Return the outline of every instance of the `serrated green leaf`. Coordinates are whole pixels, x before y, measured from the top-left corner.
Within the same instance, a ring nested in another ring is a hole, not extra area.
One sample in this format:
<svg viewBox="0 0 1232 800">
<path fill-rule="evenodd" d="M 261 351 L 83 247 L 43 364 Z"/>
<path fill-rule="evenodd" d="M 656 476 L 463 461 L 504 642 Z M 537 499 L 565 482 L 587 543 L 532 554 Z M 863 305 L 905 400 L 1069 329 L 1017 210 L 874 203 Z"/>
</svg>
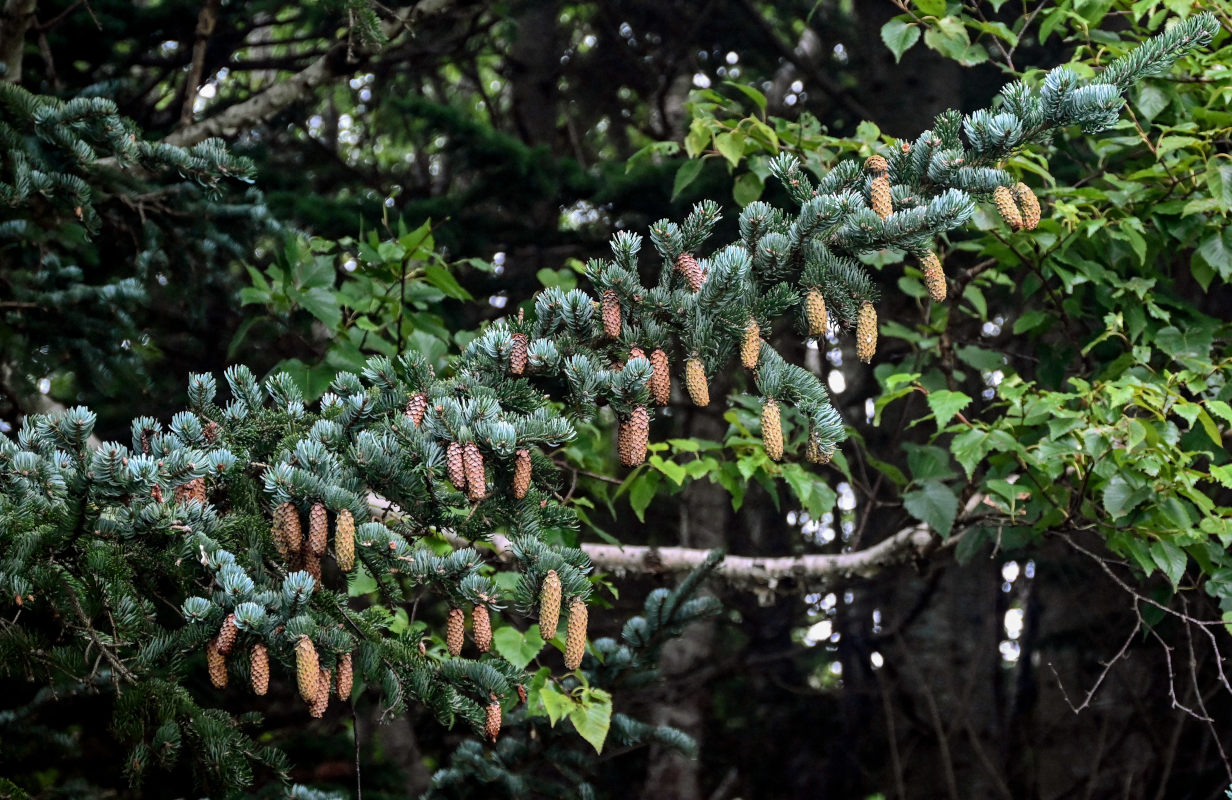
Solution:
<svg viewBox="0 0 1232 800">
<path fill-rule="evenodd" d="M 972 399 L 964 393 L 947 390 L 936 390 L 928 394 L 927 403 L 935 418 L 936 424 L 939 431 L 947 426 L 952 418 L 970 403 Z"/>
<path fill-rule="evenodd" d="M 920 40 L 921 32 L 918 25 L 895 18 L 883 25 L 880 32 L 881 39 L 888 49 L 894 54 L 896 63 L 900 61 L 903 54 Z"/>
<path fill-rule="evenodd" d="M 527 631 L 522 632 L 511 626 L 506 626 L 499 628 L 493 632 L 493 647 L 498 654 L 517 669 L 522 670 L 529 664 L 542 649 L 545 643 L 540 635 L 538 625 L 532 625 Z"/>
<path fill-rule="evenodd" d="M 569 712 L 569 718 L 580 735 L 595 748 L 596 753 L 601 753 L 610 727 L 612 708 L 611 694 L 601 689 L 595 688 L 587 688 L 583 690 L 580 702 Z"/>
<path fill-rule="evenodd" d="M 951 489 L 939 481 L 931 480 L 925 482 L 920 488 L 903 495 L 903 507 L 916 519 L 927 524 L 945 539 L 951 533 L 957 515 L 958 499 Z"/>
<path fill-rule="evenodd" d="M 1159 540 L 1150 545 L 1150 554 L 1153 561 L 1168 578 L 1175 589 L 1184 573 L 1188 558 L 1182 549 L 1171 542 L 1164 540 Z"/>
</svg>

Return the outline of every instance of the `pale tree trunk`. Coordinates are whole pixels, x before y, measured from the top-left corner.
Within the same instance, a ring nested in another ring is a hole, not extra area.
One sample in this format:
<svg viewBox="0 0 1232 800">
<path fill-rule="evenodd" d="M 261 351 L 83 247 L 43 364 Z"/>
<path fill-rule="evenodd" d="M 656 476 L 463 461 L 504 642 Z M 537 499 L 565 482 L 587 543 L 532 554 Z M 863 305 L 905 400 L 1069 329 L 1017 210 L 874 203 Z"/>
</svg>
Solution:
<svg viewBox="0 0 1232 800">
<path fill-rule="evenodd" d="M 0 76 L 0 80 L 20 84 L 22 73 L 22 65 L 25 43 L 25 35 L 35 18 L 36 0 L 7 0 L 0 12 L 0 62 L 5 63 L 5 72 Z"/>
</svg>

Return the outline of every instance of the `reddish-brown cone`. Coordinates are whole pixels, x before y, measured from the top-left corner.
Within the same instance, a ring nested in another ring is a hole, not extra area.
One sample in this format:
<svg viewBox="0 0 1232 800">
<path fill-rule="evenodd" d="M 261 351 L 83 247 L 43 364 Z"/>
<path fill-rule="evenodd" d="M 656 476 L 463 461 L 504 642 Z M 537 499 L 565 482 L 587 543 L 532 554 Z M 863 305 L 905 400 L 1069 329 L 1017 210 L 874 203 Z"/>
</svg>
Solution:
<svg viewBox="0 0 1232 800">
<path fill-rule="evenodd" d="M 486 481 L 483 456 L 475 442 L 469 442 L 464 446 L 463 459 L 464 469 L 466 480 L 468 498 L 472 501 L 478 501 L 486 498 Z"/>
<path fill-rule="evenodd" d="M 648 446 L 649 420 L 648 410 L 643 405 L 634 408 L 630 415 L 620 421 L 618 429 L 618 452 L 621 464 L 626 467 L 636 467 L 645 461 Z"/>
<path fill-rule="evenodd" d="M 451 608 L 448 614 L 447 620 L 446 639 L 448 651 L 451 656 L 459 656 L 462 650 L 464 642 L 465 614 L 461 608 Z"/>
<path fill-rule="evenodd" d="M 655 404 L 659 406 L 665 406 L 669 404 L 671 391 L 671 382 L 669 364 L 666 353 L 661 349 L 654 349 L 651 353 L 649 358 L 652 368 L 652 374 L 648 382 L 648 387 Z"/>
<path fill-rule="evenodd" d="M 446 452 L 446 463 L 448 476 L 454 487 L 460 491 L 465 491 L 467 485 L 463 454 L 463 446 L 457 442 L 449 442 Z"/>
<path fill-rule="evenodd" d="M 319 557 L 325 553 L 327 544 L 328 528 L 328 515 L 325 507 L 321 502 L 317 502 L 310 508 L 308 546 L 312 554 Z"/>
<path fill-rule="evenodd" d="M 330 671 L 322 668 L 318 670 L 316 695 L 309 706 L 309 711 L 311 717 L 319 719 L 323 717 L 327 709 L 331 690 L 331 676 Z"/>
<path fill-rule="evenodd" d="M 406 406 L 405 415 L 410 418 L 414 426 L 418 427 L 421 425 L 427 409 L 428 403 L 427 397 L 422 393 L 417 393 L 411 397 Z"/>
<path fill-rule="evenodd" d="M 619 338 L 622 326 L 622 312 L 618 295 L 613 289 L 603 291 L 601 302 L 601 316 L 605 335 L 610 338 Z"/>
<path fill-rule="evenodd" d="M 690 287 L 693 292 L 699 291 L 704 281 L 704 275 L 701 267 L 693 256 L 688 253 L 681 253 L 677 258 L 675 262 L 675 268 L 683 274 Z"/>
<path fill-rule="evenodd" d="M 214 687 L 220 689 L 226 688 L 227 682 L 226 657 L 217 650 L 217 639 L 211 639 L 206 646 L 207 667 L 211 681 Z"/>
<path fill-rule="evenodd" d="M 337 684 L 337 693 L 339 698 L 344 701 L 349 699 L 353 685 L 353 667 L 352 654 L 349 652 L 342 654 L 339 658 L 337 669 L 338 671 L 336 680 Z"/>
<path fill-rule="evenodd" d="M 512 483 L 513 492 L 515 499 L 521 499 L 526 496 L 531 485 L 532 473 L 532 460 L 529 451 L 525 449 L 519 449 L 515 455 L 514 472 Z"/>
<path fill-rule="evenodd" d="M 526 335 L 522 333 L 514 333 L 512 336 L 512 343 L 510 353 L 510 372 L 514 375 L 523 375 L 528 362 L 528 340 Z"/>
<path fill-rule="evenodd" d="M 489 609 L 484 605 L 480 604 L 474 606 L 472 614 L 472 632 L 474 641 L 479 651 L 487 653 L 492 647 L 492 629 Z"/>
<path fill-rule="evenodd" d="M 215 640 L 215 645 L 221 655 L 228 655 L 232 650 L 236 642 L 238 631 L 235 614 L 232 613 L 227 616 L 222 624 Z"/>
<path fill-rule="evenodd" d="M 485 731 L 487 738 L 492 742 L 496 741 L 501 728 L 501 704 L 493 698 L 486 708 Z"/>
</svg>

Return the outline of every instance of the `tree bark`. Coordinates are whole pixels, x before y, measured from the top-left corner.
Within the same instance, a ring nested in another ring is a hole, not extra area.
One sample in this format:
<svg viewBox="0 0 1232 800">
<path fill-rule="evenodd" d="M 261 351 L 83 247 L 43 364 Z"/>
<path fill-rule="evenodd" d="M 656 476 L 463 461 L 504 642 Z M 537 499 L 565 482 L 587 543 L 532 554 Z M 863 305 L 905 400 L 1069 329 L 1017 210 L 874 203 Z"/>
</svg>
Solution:
<svg viewBox="0 0 1232 800">
<path fill-rule="evenodd" d="M 20 83 L 22 75 L 22 65 L 25 43 L 25 35 L 34 19 L 37 0 L 7 0 L 0 14 L 0 61 L 5 64 L 6 70 L 0 79 L 15 84 Z"/>
</svg>

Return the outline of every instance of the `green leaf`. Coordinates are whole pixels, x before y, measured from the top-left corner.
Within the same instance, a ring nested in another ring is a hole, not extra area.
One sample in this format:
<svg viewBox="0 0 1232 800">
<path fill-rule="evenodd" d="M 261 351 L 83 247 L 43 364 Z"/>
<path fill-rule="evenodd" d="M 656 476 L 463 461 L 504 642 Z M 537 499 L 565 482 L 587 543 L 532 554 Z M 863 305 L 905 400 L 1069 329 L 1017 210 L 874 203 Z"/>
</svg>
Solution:
<svg viewBox="0 0 1232 800">
<path fill-rule="evenodd" d="M 542 649 L 545 643 L 540 635 L 538 625 L 533 625 L 524 633 L 511 626 L 500 627 L 493 632 L 493 646 L 497 653 L 517 669 L 522 671 Z"/>
<path fill-rule="evenodd" d="M 1103 495 L 1103 502 L 1105 510 L 1114 518 L 1122 517 L 1145 499 L 1145 493 L 1133 487 L 1122 474 L 1117 474 L 1110 479 L 1105 487 Z"/>
<path fill-rule="evenodd" d="M 901 60 L 901 56 L 919 40 L 921 32 L 917 25 L 895 18 L 883 25 L 880 32 L 881 40 L 895 56 L 896 63 Z"/>
<path fill-rule="evenodd" d="M 957 514 L 959 500 L 949 487 L 937 480 L 928 480 L 920 488 L 902 495 L 904 508 L 915 518 L 927 524 L 943 537 L 948 537 L 952 530 Z"/>
<path fill-rule="evenodd" d="M 449 271 L 439 265 L 430 265 L 424 268 L 425 277 L 428 283 L 442 291 L 446 296 L 463 301 L 469 301 L 473 299 L 472 295 L 462 287 Z"/>
<path fill-rule="evenodd" d="M 976 428 L 971 428 L 954 436 L 950 443 L 951 451 L 954 457 L 964 469 L 968 479 L 972 479 L 974 470 L 987 453 L 990 445 L 990 434 L 986 431 Z"/>
<path fill-rule="evenodd" d="M 760 177 L 753 173 L 747 172 L 737 177 L 733 184 L 733 198 L 742 208 L 759 199 L 764 189 L 764 183 Z"/>
<path fill-rule="evenodd" d="M 644 515 L 646 509 L 654 497 L 662 478 L 660 472 L 652 471 L 643 471 L 633 482 L 629 490 L 629 504 L 640 522 L 645 522 Z"/>
<path fill-rule="evenodd" d="M 927 399 L 928 406 L 933 413 L 939 431 L 946 427 L 952 418 L 971 402 L 971 398 L 964 393 L 947 390 L 936 390 L 928 394 Z"/>
<path fill-rule="evenodd" d="M 904 447 L 908 450 L 908 464 L 913 480 L 917 482 L 933 479 L 943 479 L 953 477 L 954 473 L 951 467 L 947 451 L 937 446 L 905 443 Z"/>
<path fill-rule="evenodd" d="M 328 288 L 316 287 L 297 294 L 296 299 L 299 305 L 323 323 L 329 330 L 333 331 L 341 324 L 342 316 L 340 301 L 335 292 Z"/>
<path fill-rule="evenodd" d="M 728 80 L 723 83 L 737 90 L 754 102 L 760 112 L 765 113 L 767 102 L 765 95 L 751 85 Z"/>
<path fill-rule="evenodd" d="M 610 725 L 612 710 L 611 694 L 601 689 L 595 688 L 587 688 L 583 690 L 581 701 L 569 714 L 569 718 L 580 735 L 595 748 L 596 753 L 601 753 Z"/>
<path fill-rule="evenodd" d="M 940 16 L 946 13 L 946 4 L 945 0 L 913 0 L 913 3 L 920 12 L 925 15 Z"/>
<path fill-rule="evenodd" d="M 733 131 L 715 136 L 715 147 L 724 158 L 733 166 L 738 164 L 744 154 L 744 135 Z"/>
<path fill-rule="evenodd" d="M 545 684 L 539 692 L 539 697 L 549 718 L 552 728 L 560 720 L 571 714 L 576 705 L 574 699 L 569 695 L 561 693 L 551 684 Z"/>
<path fill-rule="evenodd" d="M 693 159 L 683 163 L 678 169 L 675 176 L 671 198 L 673 201 L 697 178 L 701 171 L 704 164 L 700 159 Z"/>
<path fill-rule="evenodd" d="M 1168 578 L 1175 588 L 1183 575 L 1187 562 L 1187 557 L 1184 551 L 1171 542 L 1162 539 L 1151 544 L 1150 553 L 1153 561 Z"/>
</svg>

